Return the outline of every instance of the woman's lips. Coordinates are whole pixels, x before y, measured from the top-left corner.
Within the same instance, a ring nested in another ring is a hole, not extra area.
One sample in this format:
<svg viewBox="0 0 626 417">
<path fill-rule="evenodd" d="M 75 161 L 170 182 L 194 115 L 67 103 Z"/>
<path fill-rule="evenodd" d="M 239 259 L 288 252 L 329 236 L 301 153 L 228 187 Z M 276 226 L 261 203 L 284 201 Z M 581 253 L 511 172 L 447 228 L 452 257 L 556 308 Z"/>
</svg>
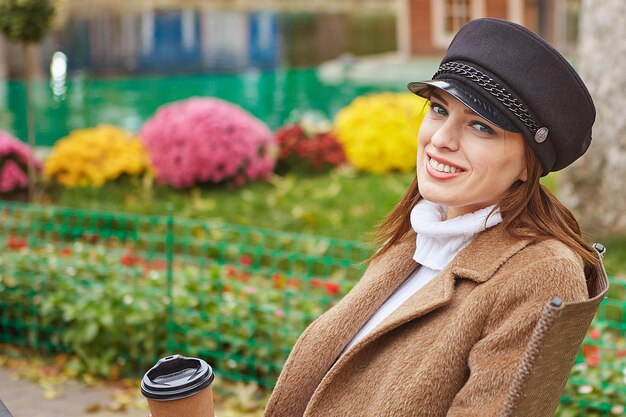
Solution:
<svg viewBox="0 0 626 417">
<path fill-rule="evenodd" d="M 443 180 L 452 179 L 457 177 L 465 172 L 465 170 L 455 165 L 438 160 L 434 158 L 427 154 L 425 164 L 426 162 L 426 170 L 429 175 L 437 179 Z"/>
</svg>

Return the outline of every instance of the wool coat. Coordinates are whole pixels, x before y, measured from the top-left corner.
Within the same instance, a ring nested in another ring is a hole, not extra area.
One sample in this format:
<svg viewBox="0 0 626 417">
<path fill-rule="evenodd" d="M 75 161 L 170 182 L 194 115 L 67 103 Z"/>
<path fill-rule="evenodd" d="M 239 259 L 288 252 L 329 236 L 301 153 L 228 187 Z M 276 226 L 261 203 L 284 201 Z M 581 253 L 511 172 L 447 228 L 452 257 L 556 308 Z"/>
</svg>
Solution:
<svg viewBox="0 0 626 417">
<path fill-rule="evenodd" d="M 481 233 L 440 273 L 398 308 L 367 336 L 344 353 L 346 345 L 379 307 L 418 266 L 412 259 L 416 234 L 411 231 L 400 242 L 370 264 L 361 279 L 343 299 L 307 327 L 292 349 L 265 410 L 264 417 L 346 417 L 369 416 L 487 417 L 498 415 L 505 401 L 512 377 L 544 304 L 557 295 L 566 302 L 587 300 L 588 294 L 582 258 L 556 239 L 537 242 L 512 237 L 499 225 Z"/>
</svg>

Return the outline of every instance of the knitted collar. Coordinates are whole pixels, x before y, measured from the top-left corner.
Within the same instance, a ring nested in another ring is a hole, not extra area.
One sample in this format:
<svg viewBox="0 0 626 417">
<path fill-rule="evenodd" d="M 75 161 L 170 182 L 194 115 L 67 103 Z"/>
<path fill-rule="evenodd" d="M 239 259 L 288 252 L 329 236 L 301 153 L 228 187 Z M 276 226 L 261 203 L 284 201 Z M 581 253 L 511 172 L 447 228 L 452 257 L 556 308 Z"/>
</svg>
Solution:
<svg viewBox="0 0 626 417">
<path fill-rule="evenodd" d="M 447 220 L 447 207 L 443 206 L 421 199 L 412 210 L 410 216 L 411 225 L 417 234 L 416 241 L 416 248 L 413 259 L 420 264 L 436 271 L 444 269 L 447 265 L 463 248 L 469 244 L 476 234 L 501 222 L 502 218 L 498 211 L 489 216 L 495 206 L 488 207 L 460 216 Z"/>
</svg>

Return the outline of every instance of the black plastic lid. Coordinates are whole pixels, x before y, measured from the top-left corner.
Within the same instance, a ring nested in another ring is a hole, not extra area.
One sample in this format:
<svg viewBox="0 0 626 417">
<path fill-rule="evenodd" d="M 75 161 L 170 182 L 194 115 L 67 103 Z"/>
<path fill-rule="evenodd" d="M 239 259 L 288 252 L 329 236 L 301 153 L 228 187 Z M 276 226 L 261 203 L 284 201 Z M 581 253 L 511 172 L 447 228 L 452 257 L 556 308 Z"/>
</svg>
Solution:
<svg viewBox="0 0 626 417">
<path fill-rule="evenodd" d="M 159 401 L 177 400 L 191 396 L 201 391 L 210 385 L 214 379 L 214 375 L 212 369 L 203 359 L 191 358 L 177 354 L 160 359 L 155 366 L 150 369 L 144 376 L 141 383 L 141 392 L 147 398 Z"/>
</svg>

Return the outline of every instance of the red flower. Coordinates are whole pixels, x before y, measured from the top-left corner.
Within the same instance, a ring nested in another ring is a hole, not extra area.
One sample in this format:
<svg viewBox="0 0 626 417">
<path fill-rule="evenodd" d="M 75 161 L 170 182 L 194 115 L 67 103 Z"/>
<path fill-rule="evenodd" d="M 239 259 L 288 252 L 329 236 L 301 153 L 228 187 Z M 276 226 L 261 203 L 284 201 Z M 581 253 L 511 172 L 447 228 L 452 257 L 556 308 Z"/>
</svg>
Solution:
<svg viewBox="0 0 626 417">
<path fill-rule="evenodd" d="M 59 252 L 61 256 L 66 257 L 71 256 L 73 252 L 71 247 L 64 247 L 66 248 L 62 248 Z"/>
<path fill-rule="evenodd" d="M 340 285 L 334 282 L 326 282 L 325 284 L 325 288 L 328 295 L 333 296 L 335 296 L 339 293 L 340 289 Z"/>
<path fill-rule="evenodd" d="M 244 266 L 251 266 L 253 263 L 253 258 L 247 255 L 242 255 L 239 261 L 240 261 L 240 264 Z"/>
<path fill-rule="evenodd" d="M 237 275 L 237 270 L 232 266 L 226 266 L 225 270 L 228 277 L 233 277 Z"/>
<path fill-rule="evenodd" d="M 315 278 L 310 281 L 310 285 L 315 288 L 320 288 L 324 286 L 324 282 L 322 280 Z"/>
<path fill-rule="evenodd" d="M 596 340 L 600 339 L 601 334 L 599 330 L 595 329 L 592 329 L 588 334 L 591 339 Z"/>
<path fill-rule="evenodd" d="M 286 278 L 280 274 L 277 274 L 277 273 L 272 276 L 272 280 L 274 284 L 274 288 L 284 288 L 286 282 Z"/>
<path fill-rule="evenodd" d="M 279 157 L 279 168 L 286 171 L 302 169 L 308 171 L 321 172 L 346 162 L 345 151 L 332 132 L 320 133 L 315 133 L 309 136 L 298 124 L 284 127 L 280 129 L 276 132 L 276 140 L 280 148 Z"/>
<path fill-rule="evenodd" d="M 251 274 L 245 272 L 241 272 L 238 277 L 239 280 L 243 282 L 249 282 L 251 277 Z"/>
<path fill-rule="evenodd" d="M 151 266 L 152 269 L 159 270 L 166 270 L 167 268 L 167 262 L 163 260 L 153 260 Z"/>
<path fill-rule="evenodd" d="M 582 346 L 583 356 L 588 357 L 593 356 L 597 356 L 599 352 L 599 347 L 597 346 L 588 345 L 584 345 Z"/>
<path fill-rule="evenodd" d="M 26 239 L 17 236 L 11 235 L 10 235 L 7 240 L 7 244 L 9 248 L 16 250 L 17 250 L 29 247 L 28 246 Z"/>
<path fill-rule="evenodd" d="M 587 357 L 586 360 L 587 365 L 591 367 L 595 367 L 599 366 L 601 361 L 599 356 L 595 355 L 594 355 Z"/>
<path fill-rule="evenodd" d="M 129 267 L 139 265 L 143 261 L 142 258 L 140 258 L 128 255 L 126 255 L 121 258 L 121 262 L 124 266 L 128 266 Z"/>
<path fill-rule="evenodd" d="M 299 286 L 299 280 L 295 279 L 289 279 L 288 281 L 288 285 L 291 287 L 296 288 Z"/>
</svg>

